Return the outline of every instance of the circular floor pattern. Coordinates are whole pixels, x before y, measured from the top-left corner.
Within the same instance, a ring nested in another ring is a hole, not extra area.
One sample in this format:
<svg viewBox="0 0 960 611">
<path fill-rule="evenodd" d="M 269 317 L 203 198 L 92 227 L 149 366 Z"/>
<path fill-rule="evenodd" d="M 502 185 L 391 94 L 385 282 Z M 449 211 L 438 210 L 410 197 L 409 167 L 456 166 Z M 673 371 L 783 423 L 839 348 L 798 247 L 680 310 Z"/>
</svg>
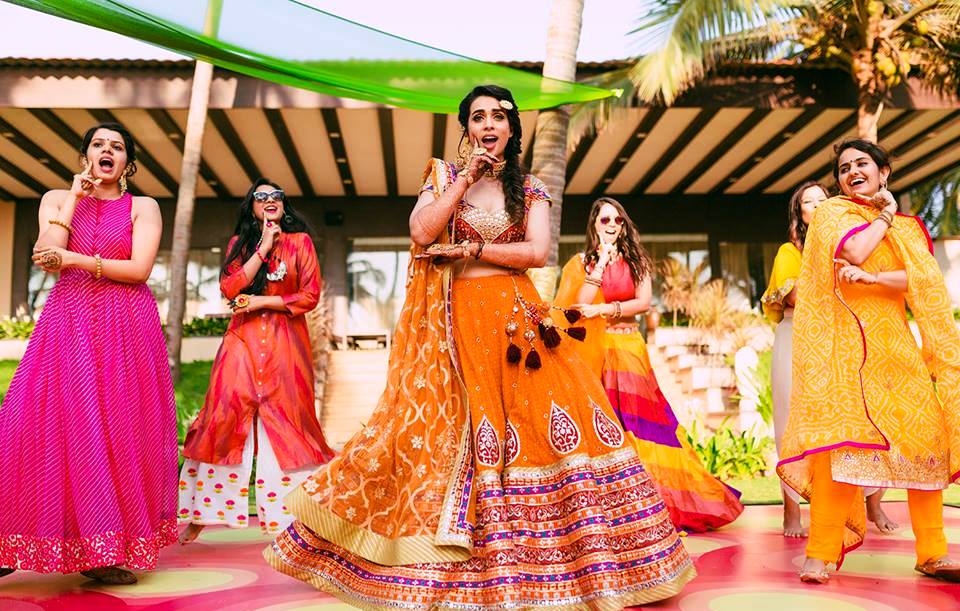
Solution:
<svg viewBox="0 0 960 611">
<path fill-rule="evenodd" d="M 257 581 L 257 575 L 251 571 L 224 568 L 215 570 L 196 567 L 175 569 L 159 570 L 138 574 L 139 582 L 133 586 L 93 585 L 86 589 L 101 591 L 120 598 L 142 598 L 176 596 L 184 596 L 196 593 L 206 593 L 244 587 Z"/>
<path fill-rule="evenodd" d="M 197 540 L 204 543 L 237 543 L 246 544 L 260 542 L 267 544 L 273 540 L 273 536 L 262 534 L 260 527 L 235 528 L 231 528 L 220 526 L 212 526 L 204 529 Z"/>
<path fill-rule="evenodd" d="M 708 536 L 696 535 L 689 535 L 681 539 L 684 546 L 691 556 L 697 556 L 720 549 L 737 545 L 735 541 L 729 541 L 712 538 Z"/>
<path fill-rule="evenodd" d="M 889 536 L 912 541 L 916 539 L 908 522 L 895 532 Z M 953 545 L 960 544 L 960 528 L 954 527 L 946 527 L 944 530 L 945 535 L 949 544 Z"/>
<path fill-rule="evenodd" d="M 305 598 L 301 600 L 291 601 L 260 608 L 259 611 L 354 611 L 356 608 L 332 598 L 329 602 L 320 602 Z"/>
<path fill-rule="evenodd" d="M 819 592 L 808 592 L 787 588 L 764 588 L 751 592 L 726 588 L 696 592 L 683 597 L 679 602 L 679 608 L 685 611 L 742 611 L 746 609 L 775 609 L 779 611 L 809 611 L 814 608 L 818 611 L 898 611 L 897 608 L 869 599 L 827 591 Z"/>
</svg>

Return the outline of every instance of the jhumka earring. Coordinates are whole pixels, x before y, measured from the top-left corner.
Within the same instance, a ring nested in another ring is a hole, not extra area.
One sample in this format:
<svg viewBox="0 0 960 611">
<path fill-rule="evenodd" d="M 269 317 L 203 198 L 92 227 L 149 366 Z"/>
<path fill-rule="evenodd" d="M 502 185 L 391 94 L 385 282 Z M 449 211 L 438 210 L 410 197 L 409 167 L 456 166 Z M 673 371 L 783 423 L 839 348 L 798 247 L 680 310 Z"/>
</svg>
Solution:
<svg viewBox="0 0 960 611">
<path fill-rule="evenodd" d="M 466 167 L 474 148 L 466 137 L 465 132 L 461 137 L 458 149 L 458 155 L 456 160 L 456 164 L 459 169 Z"/>
<path fill-rule="evenodd" d="M 125 171 L 121 175 L 119 179 L 120 194 L 121 196 L 125 194 L 127 190 L 127 172 Z"/>
</svg>

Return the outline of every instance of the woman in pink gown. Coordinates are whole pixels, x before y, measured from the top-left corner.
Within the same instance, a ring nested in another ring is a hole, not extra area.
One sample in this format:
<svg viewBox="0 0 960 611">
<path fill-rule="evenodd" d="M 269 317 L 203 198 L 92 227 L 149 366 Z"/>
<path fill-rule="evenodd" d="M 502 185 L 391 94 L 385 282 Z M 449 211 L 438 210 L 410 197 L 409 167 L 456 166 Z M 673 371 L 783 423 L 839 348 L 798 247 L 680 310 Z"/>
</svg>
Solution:
<svg viewBox="0 0 960 611">
<path fill-rule="evenodd" d="M 177 448 L 174 393 L 155 299 L 145 283 L 153 266 L 162 230 L 158 204 L 149 197 L 135 197 L 126 191 L 126 178 L 135 171 L 136 148 L 127 129 L 111 122 L 87 130 L 81 149 L 83 169 L 69 190 L 52 190 L 42 197 L 39 212 L 40 231 L 32 260 L 47 272 L 60 272 L 0 410 L 0 525 L 0 576 L 18 569 L 49 573 L 82 572 L 85 576 L 110 584 L 136 583 L 136 576 L 127 569 L 153 570 L 161 548 L 177 540 Z"/>
</svg>

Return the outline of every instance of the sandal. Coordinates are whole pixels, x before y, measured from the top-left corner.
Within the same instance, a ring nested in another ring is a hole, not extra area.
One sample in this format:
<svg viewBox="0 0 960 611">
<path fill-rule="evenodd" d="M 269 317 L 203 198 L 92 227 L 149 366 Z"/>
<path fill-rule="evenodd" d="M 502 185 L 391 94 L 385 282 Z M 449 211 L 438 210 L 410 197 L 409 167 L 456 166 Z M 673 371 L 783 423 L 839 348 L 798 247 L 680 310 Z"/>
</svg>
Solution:
<svg viewBox="0 0 960 611">
<path fill-rule="evenodd" d="M 928 561 L 922 564 L 916 564 L 915 570 L 927 576 L 949 582 L 960 582 L 960 563 L 947 557 L 943 557 L 938 559 Z"/>
<path fill-rule="evenodd" d="M 799 574 L 800 581 L 804 583 L 819 584 L 825 584 L 829 582 L 830 576 L 826 569 L 811 571 L 800 571 Z"/>
<path fill-rule="evenodd" d="M 107 585 L 131 585 L 137 583 L 137 578 L 132 572 L 116 567 L 98 567 L 85 571 L 81 571 L 81 575 Z"/>
</svg>

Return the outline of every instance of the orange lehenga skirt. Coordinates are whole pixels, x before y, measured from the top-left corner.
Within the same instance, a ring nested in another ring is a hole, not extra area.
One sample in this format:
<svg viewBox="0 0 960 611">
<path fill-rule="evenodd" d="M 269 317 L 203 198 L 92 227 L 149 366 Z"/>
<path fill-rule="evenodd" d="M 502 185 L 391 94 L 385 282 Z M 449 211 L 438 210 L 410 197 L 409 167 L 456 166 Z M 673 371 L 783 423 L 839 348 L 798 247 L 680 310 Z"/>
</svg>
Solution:
<svg viewBox="0 0 960 611">
<path fill-rule="evenodd" d="M 598 379 L 582 364 L 569 337 L 552 349 L 523 337 L 524 325 L 516 296 L 539 305 L 539 294 L 525 275 L 453 280 L 447 318 L 453 344 L 448 346 L 462 384 L 468 419 L 464 428 L 465 470 L 458 472 L 454 435 L 440 447 L 446 458 L 432 467 L 404 458 L 407 446 L 424 444 L 424 437 L 402 423 L 411 421 L 411 408 L 371 421 L 377 429 L 369 437 L 391 446 L 372 458 L 347 447 L 343 454 L 356 457 L 352 468 L 335 460 L 287 500 L 299 519 L 265 552 L 269 562 L 278 570 L 309 583 L 353 605 L 368 609 L 491 608 L 617 609 L 673 596 L 696 574 L 663 502 L 626 437 Z M 377 502 L 373 501 L 363 510 L 372 517 L 358 527 L 355 507 L 338 507 L 320 487 L 353 478 L 356 470 L 379 466 L 380 460 L 393 461 L 392 468 L 409 474 L 401 490 L 383 492 L 381 517 L 395 495 L 410 493 L 417 472 L 429 479 L 429 470 L 447 469 L 449 486 L 433 501 L 454 511 L 441 510 L 431 524 L 404 538 L 392 525 L 377 529 Z M 535 348 L 543 364 L 538 370 L 507 362 L 506 353 L 512 341 L 526 353 Z M 504 329 L 512 316 L 521 322 L 519 333 L 510 338 Z M 421 328 L 431 326 L 428 315 L 412 323 Z M 421 340 L 419 350 L 431 343 Z"/>
</svg>

